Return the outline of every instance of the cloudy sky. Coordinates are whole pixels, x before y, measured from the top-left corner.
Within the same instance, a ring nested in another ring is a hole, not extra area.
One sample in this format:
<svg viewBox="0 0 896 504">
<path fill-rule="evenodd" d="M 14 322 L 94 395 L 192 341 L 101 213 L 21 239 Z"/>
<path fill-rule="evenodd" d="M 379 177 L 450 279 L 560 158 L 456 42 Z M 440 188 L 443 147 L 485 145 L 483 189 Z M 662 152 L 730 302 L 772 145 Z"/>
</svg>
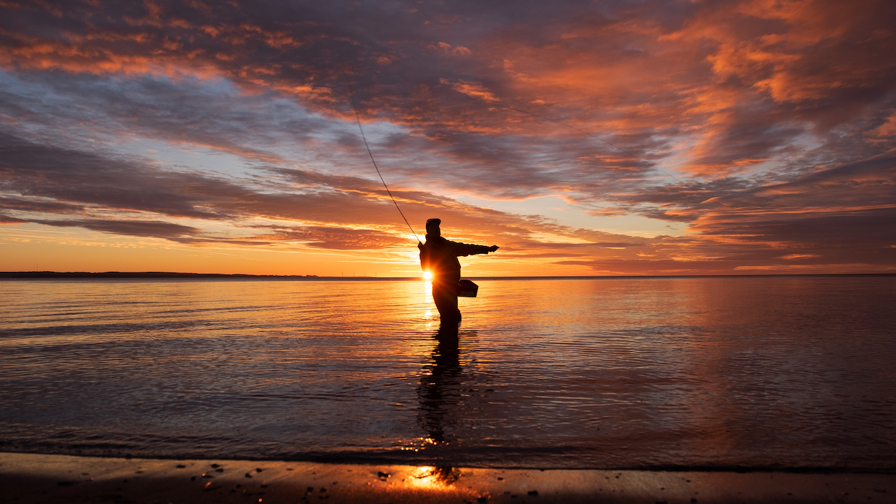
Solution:
<svg viewBox="0 0 896 504">
<path fill-rule="evenodd" d="M 419 274 L 414 237 L 378 177 L 355 118 L 359 116 L 373 156 L 394 198 L 421 240 L 426 218 L 441 217 L 446 238 L 501 247 L 497 254 L 465 258 L 465 275 L 633 275 L 896 272 L 896 3 L 891 1 L 685 0 L 530 1 L 64 0 L 0 0 L 0 270 L 225 272 L 230 273 L 407 276 Z"/>
</svg>

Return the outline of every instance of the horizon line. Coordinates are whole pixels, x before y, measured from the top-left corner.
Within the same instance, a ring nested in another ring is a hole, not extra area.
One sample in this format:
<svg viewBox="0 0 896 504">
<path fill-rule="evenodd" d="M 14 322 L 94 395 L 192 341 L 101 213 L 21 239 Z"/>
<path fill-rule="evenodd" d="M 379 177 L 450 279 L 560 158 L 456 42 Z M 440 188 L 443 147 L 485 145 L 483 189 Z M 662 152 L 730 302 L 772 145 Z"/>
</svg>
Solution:
<svg viewBox="0 0 896 504">
<path fill-rule="evenodd" d="M 224 273 L 162 272 L 158 271 L 128 272 L 116 271 L 94 272 L 73 272 L 35 271 L 0 271 L 0 279 L 41 279 L 64 278 L 178 278 L 185 279 L 194 278 L 198 279 L 207 278 L 259 279 L 312 280 L 423 280 L 422 276 L 342 276 L 298 275 Z M 674 274 L 614 275 L 587 275 L 495 276 L 491 275 L 463 277 L 478 280 L 522 280 L 553 279 L 599 279 L 652 278 L 708 278 L 755 277 L 785 277 L 836 276 L 844 277 L 855 276 L 896 276 L 896 272 L 877 272 L 873 273 L 735 273 L 713 274 Z"/>
</svg>

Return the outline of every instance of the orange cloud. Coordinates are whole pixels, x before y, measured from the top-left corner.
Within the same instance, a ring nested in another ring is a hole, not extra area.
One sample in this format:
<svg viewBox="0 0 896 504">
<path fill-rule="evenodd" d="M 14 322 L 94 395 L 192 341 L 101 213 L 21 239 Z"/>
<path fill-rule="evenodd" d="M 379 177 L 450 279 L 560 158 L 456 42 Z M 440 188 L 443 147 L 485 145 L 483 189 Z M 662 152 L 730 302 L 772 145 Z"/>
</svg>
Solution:
<svg viewBox="0 0 896 504">
<path fill-rule="evenodd" d="M 450 85 L 455 90 L 461 93 L 474 98 L 480 99 L 486 102 L 495 102 L 500 100 L 480 83 L 473 83 L 460 80 L 452 84 L 447 79 L 443 79 L 439 82 L 446 85 Z"/>
</svg>

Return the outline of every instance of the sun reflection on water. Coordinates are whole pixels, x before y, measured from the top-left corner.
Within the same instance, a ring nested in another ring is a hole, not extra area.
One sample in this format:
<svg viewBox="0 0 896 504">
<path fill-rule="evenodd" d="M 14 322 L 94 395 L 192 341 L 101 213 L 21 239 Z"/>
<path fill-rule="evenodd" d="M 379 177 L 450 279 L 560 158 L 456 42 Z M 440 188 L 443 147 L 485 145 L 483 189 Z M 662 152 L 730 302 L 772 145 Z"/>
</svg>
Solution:
<svg viewBox="0 0 896 504">
<path fill-rule="evenodd" d="M 458 479 L 461 473 L 458 469 L 450 467 L 422 466 L 414 470 L 413 477 L 409 480 L 411 485 L 418 488 L 437 489 L 445 489 L 452 486 Z"/>
</svg>

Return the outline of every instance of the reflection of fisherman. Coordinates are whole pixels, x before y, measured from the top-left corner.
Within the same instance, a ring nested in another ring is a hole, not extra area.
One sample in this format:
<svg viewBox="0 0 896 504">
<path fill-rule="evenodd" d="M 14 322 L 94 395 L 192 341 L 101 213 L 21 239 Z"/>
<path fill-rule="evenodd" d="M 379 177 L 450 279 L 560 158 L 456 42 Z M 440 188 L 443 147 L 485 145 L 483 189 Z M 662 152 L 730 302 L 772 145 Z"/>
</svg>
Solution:
<svg viewBox="0 0 896 504">
<path fill-rule="evenodd" d="M 479 254 L 486 254 L 497 250 L 498 246 L 473 245 L 450 241 L 441 237 L 440 226 L 442 220 L 435 218 L 426 221 L 426 244 L 417 244 L 420 251 L 421 268 L 433 274 L 432 289 L 432 296 L 443 322 L 450 321 L 461 321 L 461 315 L 456 301 L 460 290 L 459 284 L 461 267 L 457 257 Z"/>
<path fill-rule="evenodd" d="M 461 392 L 463 380 L 460 361 L 458 324 L 441 324 L 435 337 L 437 344 L 431 353 L 431 361 L 424 366 L 421 375 L 420 385 L 417 390 L 420 403 L 420 410 L 418 414 L 418 420 L 427 432 L 429 442 L 435 445 L 449 444 L 449 438 L 454 437 L 446 432 L 445 416 L 455 413 L 463 396 Z"/>
<path fill-rule="evenodd" d="M 458 324 L 441 324 L 435 338 L 438 342 L 431 354 L 431 362 L 426 364 L 422 370 L 420 384 L 417 390 L 420 403 L 418 414 L 418 422 L 426 430 L 428 443 L 435 447 L 444 446 L 457 441 L 456 429 L 463 414 L 464 380 L 460 360 Z M 456 483 L 461 471 L 448 465 L 437 465 L 421 476 L 433 478 L 435 482 L 446 486 Z"/>
</svg>

